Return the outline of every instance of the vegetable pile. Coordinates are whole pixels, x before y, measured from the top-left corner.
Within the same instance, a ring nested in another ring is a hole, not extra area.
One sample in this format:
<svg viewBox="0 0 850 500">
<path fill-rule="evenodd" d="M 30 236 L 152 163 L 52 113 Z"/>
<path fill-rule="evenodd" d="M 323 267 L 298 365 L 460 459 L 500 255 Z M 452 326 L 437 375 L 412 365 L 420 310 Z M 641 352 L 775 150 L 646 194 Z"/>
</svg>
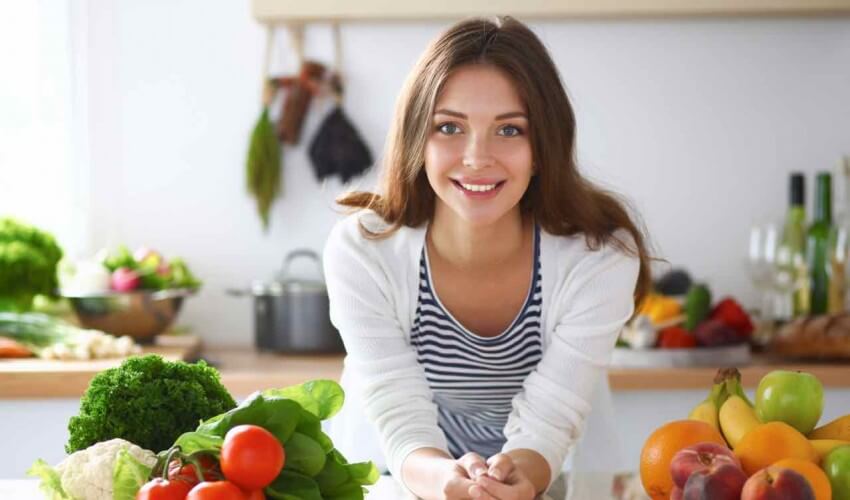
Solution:
<svg viewBox="0 0 850 500">
<path fill-rule="evenodd" d="M 143 246 L 132 253 L 127 247 L 122 245 L 113 250 L 104 249 L 92 260 L 63 265 L 61 274 L 62 288 L 64 293 L 101 293 L 109 291 L 128 292 L 136 290 L 198 289 L 202 283 L 194 276 L 183 259 L 179 258 L 166 259 L 161 253 Z"/>
<path fill-rule="evenodd" d="M 80 328 L 55 317 L 44 314 L 31 312 L 25 313 L 0 312 L 0 341 L 7 338 L 19 345 L 24 350 L 18 357 L 26 357 L 35 355 L 43 359 L 76 359 L 80 360 L 127 356 L 141 352 L 141 347 L 128 336 L 116 337 L 97 330 Z M 11 356 L 11 353 L 5 353 L 0 348 L 0 357 Z"/>
<path fill-rule="evenodd" d="M 57 276 L 57 265 L 62 256 L 62 251 L 53 236 L 36 228 L 8 218 L 2 218 L 0 222 L 0 310 L 15 311 L 25 311 L 29 310 L 36 295 L 55 296 L 58 287 Z"/>
<path fill-rule="evenodd" d="M 321 421 L 331 417 L 343 406 L 344 394 L 337 382 L 317 379 L 300 385 L 254 393 L 236 407 L 188 427 L 168 448 L 159 447 L 154 461 L 147 452 L 140 454 L 119 450 L 116 454 L 110 444 L 109 460 L 102 460 L 100 464 L 106 471 L 97 472 L 99 481 L 86 480 L 88 494 L 77 497 L 74 480 L 75 473 L 68 470 L 70 464 L 92 463 L 70 457 L 56 470 L 39 460 L 29 473 L 42 478 L 42 489 L 54 500 L 142 500 L 165 499 L 208 500 L 226 498 L 232 500 L 258 500 L 268 498 L 291 500 L 363 500 L 366 491 L 364 486 L 374 484 L 378 478 L 377 468 L 370 462 L 349 464 L 321 428 Z M 95 449 L 107 443 L 99 443 L 79 453 L 105 454 Z M 169 409 L 175 417 L 184 410 L 176 406 Z M 141 420 L 133 425 L 145 426 Z"/>
</svg>

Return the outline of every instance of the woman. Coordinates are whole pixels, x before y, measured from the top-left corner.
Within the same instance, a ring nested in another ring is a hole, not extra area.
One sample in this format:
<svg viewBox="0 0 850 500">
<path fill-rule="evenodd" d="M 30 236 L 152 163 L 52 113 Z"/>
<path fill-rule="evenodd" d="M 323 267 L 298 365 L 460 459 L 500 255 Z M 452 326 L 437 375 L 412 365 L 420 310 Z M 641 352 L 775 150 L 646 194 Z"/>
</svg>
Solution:
<svg viewBox="0 0 850 500">
<path fill-rule="evenodd" d="M 385 155 L 381 193 L 355 192 L 342 197 L 338 203 L 355 210 L 334 228 L 325 248 L 325 267 L 333 322 L 342 335 L 347 352 L 343 385 L 362 400 L 362 409 L 376 428 L 391 473 L 416 495 L 425 499 L 530 499 L 547 489 L 559 472 L 568 450 L 581 434 L 596 382 L 605 375 L 606 364 L 619 332 L 650 285 L 647 251 L 640 230 L 620 201 L 581 178 L 574 161 L 575 117 L 555 66 L 541 42 L 525 25 L 509 17 L 494 20 L 472 19 L 453 26 L 430 45 L 410 75 L 400 95 Z"/>
</svg>

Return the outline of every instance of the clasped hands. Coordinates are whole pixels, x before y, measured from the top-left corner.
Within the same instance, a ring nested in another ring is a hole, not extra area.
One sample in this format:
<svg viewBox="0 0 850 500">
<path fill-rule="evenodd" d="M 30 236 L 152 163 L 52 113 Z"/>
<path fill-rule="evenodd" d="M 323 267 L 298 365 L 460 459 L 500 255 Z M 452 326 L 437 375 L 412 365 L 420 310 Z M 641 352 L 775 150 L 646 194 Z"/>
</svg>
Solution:
<svg viewBox="0 0 850 500">
<path fill-rule="evenodd" d="M 456 460 L 454 474 L 448 480 L 444 486 L 444 492 L 446 500 L 533 500 L 535 496 L 535 488 L 521 468 L 517 467 L 512 457 L 504 453 L 499 453 L 485 460 L 479 455 L 475 453 L 468 453 Z"/>
</svg>

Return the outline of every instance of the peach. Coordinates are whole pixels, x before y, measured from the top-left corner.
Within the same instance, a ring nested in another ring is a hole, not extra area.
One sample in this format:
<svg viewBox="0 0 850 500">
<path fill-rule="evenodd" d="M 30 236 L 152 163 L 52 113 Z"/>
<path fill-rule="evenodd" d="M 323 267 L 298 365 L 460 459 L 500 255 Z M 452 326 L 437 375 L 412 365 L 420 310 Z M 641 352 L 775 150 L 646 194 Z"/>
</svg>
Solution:
<svg viewBox="0 0 850 500">
<path fill-rule="evenodd" d="M 733 464 L 723 463 L 707 469 L 696 470 L 688 479 L 683 492 L 683 500 L 739 500 L 743 487 L 747 480 L 747 476 L 740 467 Z"/>
<path fill-rule="evenodd" d="M 743 488 L 740 499 L 745 500 L 815 500 L 815 496 L 812 488 L 804 476 L 792 469 L 770 466 L 758 471 L 749 478 Z"/>
<path fill-rule="evenodd" d="M 669 500 L 683 500 L 683 493 L 682 489 L 677 486 L 673 486 L 670 496 Z"/>
<path fill-rule="evenodd" d="M 688 479 L 695 471 L 708 470 L 723 464 L 729 464 L 741 467 L 740 461 L 734 453 L 727 447 L 716 443 L 708 442 L 702 442 L 682 449 L 675 454 L 671 462 L 671 474 L 674 484 L 680 488 L 684 488 Z"/>
</svg>

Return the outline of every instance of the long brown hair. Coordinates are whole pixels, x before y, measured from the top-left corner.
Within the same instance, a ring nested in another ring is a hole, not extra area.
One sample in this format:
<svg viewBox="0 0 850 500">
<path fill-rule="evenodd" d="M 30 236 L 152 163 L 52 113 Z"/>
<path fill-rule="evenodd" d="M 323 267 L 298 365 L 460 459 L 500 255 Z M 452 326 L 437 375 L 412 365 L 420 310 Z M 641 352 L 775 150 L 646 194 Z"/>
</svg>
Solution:
<svg viewBox="0 0 850 500">
<path fill-rule="evenodd" d="M 520 203 L 521 211 L 530 214 L 548 233 L 567 236 L 583 233 L 589 248 L 596 249 L 609 241 L 623 251 L 640 258 L 640 269 L 634 295 L 637 305 L 651 288 L 649 257 L 638 217 L 630 215 L 626 203 L 615 194 L 597 187 L 579 174 L 575 159 L 575 116 L 556 67 L 543 44 L 527 26 L 510 16 L 491 19 L 474 18 L 457 23 L 432 42 L 409 75 L 397 100 L 394 120 L 386 144 L 380 193 L 352 192 L 338 198 L 337 203 L 356 210 L 367 208 L 377 213 L 388 225 L 383 231 L 372 232 L 361 225 L 361 229 L 368 238 L 385 238 L 403 226 L 417 227 L 429 220 L 434 213 L 435 195 L 426 178 L 424 167 L 424 153 L 437 97 L 453 70 L 465 65 L 483 64 L 498 68 L 511 79 L 527 107 L 532 155 L 536 173 Z M 634 248 L 612 236 L 619 227 L 627 230 L 634 240 Z"/>
</svg>

